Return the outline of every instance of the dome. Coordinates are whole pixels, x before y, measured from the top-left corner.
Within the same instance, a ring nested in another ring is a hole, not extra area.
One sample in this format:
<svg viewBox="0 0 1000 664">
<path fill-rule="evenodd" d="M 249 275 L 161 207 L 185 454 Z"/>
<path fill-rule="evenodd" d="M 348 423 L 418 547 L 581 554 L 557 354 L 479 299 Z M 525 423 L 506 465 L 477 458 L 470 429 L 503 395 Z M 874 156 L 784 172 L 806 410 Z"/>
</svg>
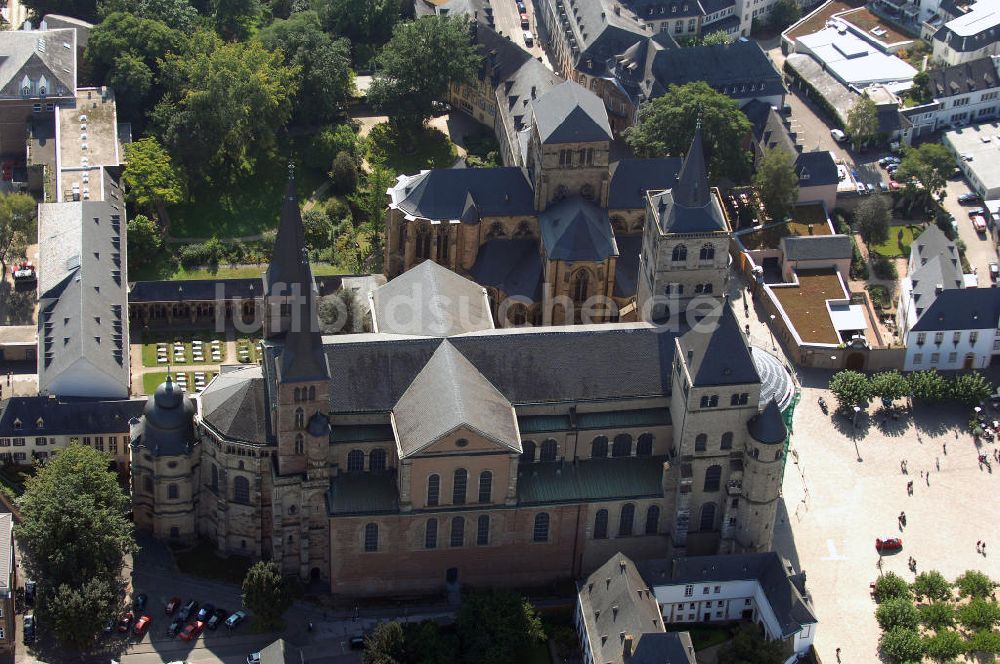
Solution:
<svg viewBox="0 0 1000 664">
<path fill-rule="evenodd" d="M 194 406 L 190 399 L 185 398 L 183 391 L 168 376 L 166 381 L 157 388 L 152 397 L 147 400 L 143 415 L 143 424 L 142 445 L 158 454 L 170 455 L 184 453 L 193 439 L 193 428 Z"/>
</svg>

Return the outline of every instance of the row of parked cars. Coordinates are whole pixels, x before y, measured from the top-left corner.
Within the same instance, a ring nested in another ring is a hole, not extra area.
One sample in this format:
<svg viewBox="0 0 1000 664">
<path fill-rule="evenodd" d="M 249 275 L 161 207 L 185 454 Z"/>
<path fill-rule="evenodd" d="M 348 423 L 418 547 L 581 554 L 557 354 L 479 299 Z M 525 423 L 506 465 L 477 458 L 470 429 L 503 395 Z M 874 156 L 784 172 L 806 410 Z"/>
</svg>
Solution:
<svg viewBox="0 0 1000 664">
<path fill-rule="evenodd" d="M 230 629 L 234 629 L 247 619 L 247 613 L 241 610 L 231 613 L 210 603 L 201 604 L 193 599 L 183 603 L 180 597 L 172 597 L 165 606 L 165 614 L 173 618 L 166 631 L 168 637 L 179 636 L 182 640 L 189 641 L 196 639 L 206 628 L 215 631 L 221 624 Z M 138 638 L 143 637 L 148 631 L 153 619 L 145 610 L 148 599 L 145 594 L 141 593 L 135 596 L 133 610 L 128 612 L 119 620 L 117 628 L 120 633 L 129 633 Z M 110 622 L 105 631 L 109 633 L 114 629 Z"/>
</svg>

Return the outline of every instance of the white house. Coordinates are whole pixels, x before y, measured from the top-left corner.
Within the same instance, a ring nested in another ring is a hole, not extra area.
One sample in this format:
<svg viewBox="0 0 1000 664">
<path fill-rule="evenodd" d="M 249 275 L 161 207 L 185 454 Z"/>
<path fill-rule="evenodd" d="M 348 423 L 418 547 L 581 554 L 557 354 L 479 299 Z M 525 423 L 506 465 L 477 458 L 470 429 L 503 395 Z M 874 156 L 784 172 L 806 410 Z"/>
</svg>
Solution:
<svg viewBox="0 0 1000 664">
<path fill-rule="evenodd" d="M 965 13 L 945 23 L 933 36 L 932 42 L 933 50 L 933 58 L 951 65 L 956 65 L 989 56 L 1000 54 L 1000 0 L 979 0 Z"/>
<path fill-rule="evenodd" d="M 1000 56 L 988 56 L 958 65 L 929 70 L 928 90 L 933 101 L 919 106 L 900 109 L 900 113 L 909 119 L 912 127 L 907 129 L 906 142 L 948 126 L 958 126 L 995 118 L 1000 110 Z"/>
</svg>

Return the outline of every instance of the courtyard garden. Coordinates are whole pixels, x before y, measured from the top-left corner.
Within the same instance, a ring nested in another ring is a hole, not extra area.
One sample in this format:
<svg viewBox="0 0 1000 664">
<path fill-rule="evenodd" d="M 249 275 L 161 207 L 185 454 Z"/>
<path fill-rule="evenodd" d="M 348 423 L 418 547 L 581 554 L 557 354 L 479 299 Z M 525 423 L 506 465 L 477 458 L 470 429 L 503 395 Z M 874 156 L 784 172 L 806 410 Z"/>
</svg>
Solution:
<svg viewBox="0 0 1000 664">
<path fill-rule="evenodd" d="M 227 361 L 225 334 L 199 333 L 181 333 L 165 334 L 147 333 L 143 334 L 142 353 L 142 363 L 144 367 L 162 367 L 189 364 L 220 364 Z"/>
<path fill-rule="evenodd" d="M 886 241 L 869 247 L 870 251 L 886 258 L 909 257 L 910 247 L 913 241 L 924 229 L 923 225 L 907 224 L 905 225 L 894 225 L 889 227 L 889 236 Z"/>
<path fill-rule="evenodd" d="M 202 371 L 182 372 L 170 371 L 171 377 L 182 390 L 188 393 L 199 392 L 217 375 L 218 371 Z M 157 387 L 166 380 L 167 372 L 154 371 L 143 373 L 143 394 L 150 395 L 154 393 Z"/>
</svg>

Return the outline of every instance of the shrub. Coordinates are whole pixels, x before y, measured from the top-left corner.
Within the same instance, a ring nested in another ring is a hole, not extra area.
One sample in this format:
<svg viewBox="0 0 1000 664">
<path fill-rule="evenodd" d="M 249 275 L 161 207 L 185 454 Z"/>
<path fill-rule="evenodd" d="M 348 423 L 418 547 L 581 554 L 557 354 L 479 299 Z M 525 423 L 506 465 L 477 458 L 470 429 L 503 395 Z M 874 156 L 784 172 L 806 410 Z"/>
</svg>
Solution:
<svg viewBox="0 0 1000 664">
<path fill-rule="evenodd" d="M 341 194 L 348 194 L 352 193 L 356 190 L 358 183 L 358 174 L 357 165 L 354 158 L 344 151 L 338 153 L 332 163 L 331 170 L 329 174 L 331 178 L 334 192 Z"/>
<path fill-rule="evenodd" d="M 1000 621 L 1000 607 L 996 602 L 987 600 L 980 597 L 976 597 L 966 604 L 959 607 L 957 611 L 957 616 L 960 623 L 971 631 L 990 629 Z"/>
<path fill-rule="evenodd" d="M 894 280 L 898 279 L 898 272 L 894 261 L 886 257 L 876 254 L 872 254 L 872 270 L 877 278 L 885 280 Z"/>
<path fill-rule="evenodd" d="M 881 603 L 876 610 L 876 618 L 882 630 L 887 631 L 900 627 L 911 629 L 916 629 L 920 621 L 920 615 L 912 601 L 907 597 L 894 597 Z"/>
<path fill-rule="evenodd" d="M 896 598 L 904 598 L 909 599 L 910 595 L 909 585 L 904 580 L 893 572 L 888 572 L 877 579 L 875 583 L 874 595 L 877 602 L 882 602 Z"/>
<path fill-rule="evenodd" d="M 968 641 L 968 652 L 995 653 L 1000 653 L 1000 633 L 990 630 L 983 630 L 975 633 Z"/>
<path fill-rule="evenodd" d="M 311 249 L 321 249 L 329 246 L 331 242 L 332 224 L 328 215 L 320 206 L 314 206 L 302 214 L 305 244 Z"/>
<path fill-rule="evenodd" d="M 345 220 L 353 224 L 353 217 L 351 208 L 346 201 L 338 197 L 334 196 L 326 200 L 324 204 L 326 213 L 332 224 L 336 225 Z"/>
<path fill-rule="evenodd" d="M 181 264 L 186 268 L 191 268 L 199 266 L 206 266 L 217 267 L 221 260 L 225 257 L 227 250 L 225 245 L 217 238 L 213 238 L 203 243 L 197 243 L 184 245 L 179 252 L 179 259 Z"/>
<path fill-rule="evenodd" d="M 981 372 L 975 371 L 957 373 L 951 382 L 950 389 L 951 398 L 971 407 L 979 404 L 993 393 L 993 386 Z"/>
<path fill-rule="evenodd" d="M 955 584 L 958 588 L 961 597 L 975 597 L 984 598 L 990 596 L 997 584 L 992 581 L 989 577 L 981 572 L 974 570 L 968 570 L 957 578 Z"/>
<path fill-rule="evenodd" d="M 923 652 L 923 644 L 918 633 L 915 629 L 897 628 L 882 634 L 879 644 L 882 651 L 892 662 L 916 662 L 921 659 Z"/>
<path fill-rule="evenodd" d="M 868 287 L 869 294 L 872 300 L 874 306 L 878 309 L 886 309 L 892 306 L 890 291 L 885 286 L 876 284 Z"/>
<path fill-rule="evenodd" d="M 952 630 L 943 630 L 932 636 L 928 637 L 923 640 L 923 648 L 925 653 L 933 658 L 943 661 L 951 659 L 966 652 L 967 646 L 966 642 L 959 634 Z"/>
<path fill-rule="evenodd" d="M 856 240 L 852 237 L 852 260 L 850 270 L 850 277 L 852 280 L 863 281 L 868 279 L 870 275 L 868 265 L 863 256 L 857 244 Z"/>
<path fill-rule="evenodd" d="M 951 605 L 945 602 L 932 602 L 932 603 L 920 606 L 918 609 L 921 621 L 928 629 L 937 630 L 952 626 L 955 621 L 955 610 Z"/>
<path fill-rule="evenodd" d="M 918 598 L 925 597 L 931 600 L 942 601 L 950 599 L 952 585 L 944 577 L 941 573 L 935 570 L 928 570 L 917 575 L 911 586 L 914 595 Z"/>
<path fill-rule="evenodd" d="M 308 142 L 308 146 L 304 152 L 303 159 L 305 165 L 314 169 L 326 169 L 340 152 L 345 152 L 350 155 L 356 157 L 359 152 L 358 138 L 353 127 L 349 124 L 340 124 L 324 127 Z"/>
<path fill-rule="evenodd" d="M 865 375 L 859 372 L 851 370 L 844 370 L 835 373 L 829 384 L 829 388 L 836 398 L 840 409 L 845 410 L 857 405 L 865 405 L 871 397 L 871 385 Z"/>
</svg>

